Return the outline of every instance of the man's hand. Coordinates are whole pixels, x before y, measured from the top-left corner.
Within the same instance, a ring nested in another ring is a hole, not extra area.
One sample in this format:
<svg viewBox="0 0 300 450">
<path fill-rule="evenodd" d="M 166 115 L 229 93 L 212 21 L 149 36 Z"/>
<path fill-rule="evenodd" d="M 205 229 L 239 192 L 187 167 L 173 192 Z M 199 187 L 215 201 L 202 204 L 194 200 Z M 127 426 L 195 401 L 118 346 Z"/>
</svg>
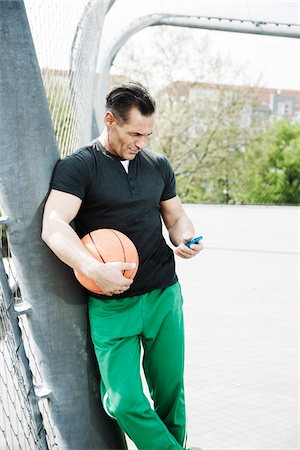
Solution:
<svg viewBox="0 0 300 450">
<path fill-rule="evenodd" d="M 101 263 L 98 265 L 98 269 L 92 278 L 99 286 L 103 291 L 104 295 L 111 296 L 116 294 L 120 294 L 128 290 L 133 282 L 133 280 L 123 276 L 123 272 L 126 270 L 131 270 L 136 267 L 136 263 L 130 263 L 112 262 L 110 263 Z"/>
<path fill-rule="evenodd" d="M 192 244 L 189 248 L 185 244 L 195 237 L 191 232 L 185 232 L 182 236 L 181 240 L 179 244 L 174 250 L 175 254 L 185 259 L 189 259 L 195 256 L 201 251 L 202 251 L 204 247 L 201 243 L 196 244 Z"/>
</svg>

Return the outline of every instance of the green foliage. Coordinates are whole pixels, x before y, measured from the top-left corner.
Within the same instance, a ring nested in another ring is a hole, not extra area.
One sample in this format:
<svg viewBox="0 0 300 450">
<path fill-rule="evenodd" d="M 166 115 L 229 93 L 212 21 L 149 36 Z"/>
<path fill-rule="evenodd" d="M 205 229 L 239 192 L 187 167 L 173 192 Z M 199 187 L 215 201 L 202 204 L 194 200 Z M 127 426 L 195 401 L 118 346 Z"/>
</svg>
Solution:
<svg viewBox="0 0 300 450">
<path fill-rule="evenodd" d="M 242 178 L 239 192 L 235 193 L 236 203 L 256 203 L 279 204 L 300 204 L 300 124 L 293 124 L 286 121 L 276 121 L 268 131 L 260 133 L 253 138 L 246 151 L 243 160 L 243 165 Z"/>
<path fill-rule="evenodd" d="M 233 143 L 238 141 L 237 136 L 229 138 L 233 131 L 224 129 L 214 136 L 215 151 L 207 155 L 207 159 L 202 160 L 201 164 L 195 171 L 196 163 L 185 164 L 185 169 L 181 168 L 181 172 L 177 176 L 177 185 L 179 194 L 184 202 L 195 203 L 201 202 L 218 203 L 251 204 L 281 204 L 300 205 L 300 124 L 293 124 L 286 121 L 275 121 L 270 128 L 264 131 L 256 131 L 250 138 L 246 145 L 232 149 L 226 148 L 225 141 Z"/>
</svg>

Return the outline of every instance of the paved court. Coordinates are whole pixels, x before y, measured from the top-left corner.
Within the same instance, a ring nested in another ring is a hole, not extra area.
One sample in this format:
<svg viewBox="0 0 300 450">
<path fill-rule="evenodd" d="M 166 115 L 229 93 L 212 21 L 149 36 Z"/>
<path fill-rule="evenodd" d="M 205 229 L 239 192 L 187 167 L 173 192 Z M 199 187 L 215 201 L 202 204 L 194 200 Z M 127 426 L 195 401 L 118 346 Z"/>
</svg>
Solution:
<svg viewBox="0 0 300 450">
<path fill-rule="evenodd" d="M 206 250 L 195 260 L 184 261 L 177 258 L 177 271 L 181 279 L 185 300 L 186 346 L 186 392 L 188 415 L 188 446 L 197 445 L 206 450 L 295 450 L 300 447 L 297 441 L 297 311 L 299 296 L 299 247 L 300 207 L 186 205 L 186 209 L 195 223 L 197 234 L 204 234 Z M 130 449 L 136 448 L 129 442 Z"/>
</svg>

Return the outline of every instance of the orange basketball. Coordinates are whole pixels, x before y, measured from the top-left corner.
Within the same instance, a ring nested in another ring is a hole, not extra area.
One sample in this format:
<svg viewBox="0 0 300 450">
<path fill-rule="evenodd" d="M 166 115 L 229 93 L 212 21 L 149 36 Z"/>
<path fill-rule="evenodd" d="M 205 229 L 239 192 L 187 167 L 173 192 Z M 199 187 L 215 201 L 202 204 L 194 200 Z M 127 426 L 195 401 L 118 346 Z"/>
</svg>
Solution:
<svg viewBox="0 0 300 450">
<path fill-rule="evenodd" d="M 123 275 L 132 280 L 137 273 L 139 260 L 138 254 L 134 244 L 125 234 L 113 229 L 98 229 L 89 233 L 82 238 L 82 242 L 91 255 L 95 257 L 99 261 L 103 263 L 112 262 L 136 263 L 136 267 L 133 269 L 124 271 Z M 80 272 L 74 271 L 77 279 L 81 285 L 91 292 L 100 294 L 104 292 L 94 281 L 88 278 Z"/>
</svg>

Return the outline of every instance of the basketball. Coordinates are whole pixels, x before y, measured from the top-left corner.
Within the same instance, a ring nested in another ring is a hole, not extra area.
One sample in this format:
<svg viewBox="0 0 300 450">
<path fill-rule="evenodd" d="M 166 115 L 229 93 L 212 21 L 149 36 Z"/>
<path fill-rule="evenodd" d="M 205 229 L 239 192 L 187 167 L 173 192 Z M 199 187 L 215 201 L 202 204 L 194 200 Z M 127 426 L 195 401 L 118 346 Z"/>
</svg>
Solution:
<svg viewBox="0 0 300 450">
<path fill-rule="evenodd" d="M 103 263 L 116 262 L 134 263 L 137 265 L 134 269 L 122 271 L 124 276 L 132 280 L 137 272 L 139 259 L 137 250 L 134 244 L 125 234 L 113 229 L 97 229 L 84 236 L 81 240 L 84 245 L 91 255 L 99 261 Z M 102 294 L 103 290 L 95 282 L 79 272 L 74 271 L 76 277 L 80 284 L 88 290 L 94 293 Z"/>
</svg>

